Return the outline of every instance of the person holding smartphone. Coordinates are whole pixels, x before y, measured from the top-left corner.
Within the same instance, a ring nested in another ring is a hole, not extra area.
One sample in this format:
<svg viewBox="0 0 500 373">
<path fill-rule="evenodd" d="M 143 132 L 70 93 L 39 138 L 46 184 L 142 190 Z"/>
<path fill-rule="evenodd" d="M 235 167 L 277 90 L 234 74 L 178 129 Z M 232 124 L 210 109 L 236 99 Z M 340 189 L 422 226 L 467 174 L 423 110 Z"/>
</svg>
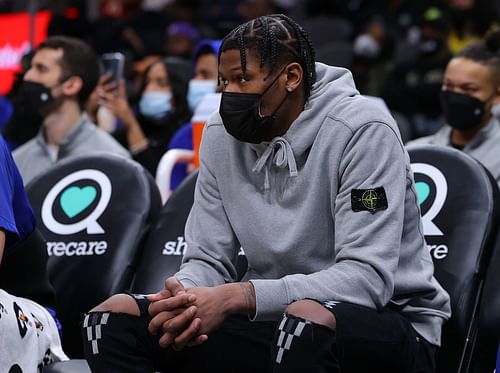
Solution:
<svg viewBox="0 0 500 373">
<path fill-rule="evenodd" d="M 84 109 L 87 99 L 96 86 L 99 76 L 99 60 L 90 46 L 79 39 L 61 36 L 52 36 L 40 44 L 31 61 L 31 66 L 24 75 L 22 90 L 26 109 L 41 115 L 43 122 L 37 136 L 16 149 L 13 154 L 14 158 L 26 184 L 61 160 L 78 155 L 88 154 L 94 151 L 110 152 L 126 157 L 130 157 L 129 153 L 110 135 L 96 126 L 89 119 Z"/>
<path fill-rule="evenodd" d="M 110 75 L 105 75 L 98 91 L 100 104 L 109 110 L 118 119 L 121 126 L 113 134 L 124 146 L 128 148 L 134 159 L 140 163 L 154 175 L 161 156 L 166 152 L 168 143 L 176 130 L 190 119 L 191 114 L 187 101 L 188 82 L 191 74 L 191 67 L 189 63 L 175 57 L 168 57 L 150 65 L 144 73 L 139 94 L 140 99 L 137 107 L 131 107 L 126 93 L 124 80 L 117 83 L 110 80 Z"/>
</svg>

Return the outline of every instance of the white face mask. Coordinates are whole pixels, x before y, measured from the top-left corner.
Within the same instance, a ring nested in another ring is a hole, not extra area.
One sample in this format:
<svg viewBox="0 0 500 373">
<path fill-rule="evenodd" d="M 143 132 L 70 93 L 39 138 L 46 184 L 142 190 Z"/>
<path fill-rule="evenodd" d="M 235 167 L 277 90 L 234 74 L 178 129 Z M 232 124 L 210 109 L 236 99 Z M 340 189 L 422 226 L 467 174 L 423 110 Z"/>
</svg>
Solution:
<svg viewBox="0 0 500 373">
<path fill-rule="evenodd" d="M 188 93 L 187 97 L 190 109 L 193 113 L 196 108 L 206 94 L 214 93 L 216 92 L 217 82 L 216 80 L 208 80 L 192 79 L 189 83 Z"/>
<path fill-rule="evenodd" d="M 172 94 L 165 92 L 148 91 L 143 93 L 139 103 L 139 109 L 141 113 L 146 117 L 157 120 L 164 118 L 171 110 L 171 100 Z"/>
</svg>

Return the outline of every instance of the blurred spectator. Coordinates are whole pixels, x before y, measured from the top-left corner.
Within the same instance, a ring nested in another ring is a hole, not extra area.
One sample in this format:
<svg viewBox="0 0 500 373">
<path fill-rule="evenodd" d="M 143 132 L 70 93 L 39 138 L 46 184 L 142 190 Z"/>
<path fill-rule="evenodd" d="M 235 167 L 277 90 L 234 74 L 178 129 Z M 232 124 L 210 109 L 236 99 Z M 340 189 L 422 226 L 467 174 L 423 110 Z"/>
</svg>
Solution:
<svg viewBox="0 0 500 373">
<path fill-rule="evenodd" d="M 492 109 L 497 108 L 500 101 L 500 30 L 489 35 L 484 43 L 480 42 L 471 45 L 460 52 L 448 63 L 443 81 L 441 95 L 441 102 L 447 125 L 438 131 L 435 135 L 418 139 L 408 144 L 434 144 L 442 146 L 451 146 L 471 155 L 482 163 L 492 174 L 500 186 L 500 159 L 499 155 L 500 133 L 500 124 L 498 120 L 492 113 Z"/>
<path fill-rule="evenodd" d="M 381 91 L 381 87 L 392 66 L 392 55 L 394 48 L 394 40 L 382 18 L 376 17 L 367 25 L 363 32 L 356 37 L 353 44 L 353 57 L 351 70 L 358 90 L 364 94 L 375 96 L 379 96 Z"/>
<path fill-rule="evenodd" d="M 209 2 L 205 0 L 173 0 L 165 9 L 165 14 L 167 15 L 169 23 L 180 22 L 187 23 L 195 26 L 200 38 L 216 38 L 220 36 L 214 28 L 216 26 L 207 11 L 211 7 L 217 7 L 221 2 L 220 0 L 216 2 Z"/>
<path fill-rule="evenodd" d="M 196 109 L 206 94 L 215 93 L 218 88 L 218 54 L 222 40 L 201 40 L 197 46 L 194 55 L 194 75 L 189 84 L 188 95 L 188 102 L 191 110 L 194 114 Z M 168 146 L 168 150 L 173 149 L 193 149 L 192 123 L 188 122 L 175 132 Z M 173 190 L 178 186 L 188 173 L 188 165 L 181 163 L 175 165 L 171 176 L 170 189 Z"/>
<path fill-rule="evenodd" d="M 116 85 L 112 83 L 102 85 L 99 97 L 102 102 L 119 120 L 122 127 L 115 132 L 115 137 L 130 150 L 135 160 L 139 162 L 154 175 L 159 161 L 166 149 L 172 135 L 182 124 L 188 121 L 191 115 L 186 98 L 188 83 L 192 70 L 190 63 L 178 58 L 169 57 L 151 65 L 145 72 L 143 79 L 143 83 L 140 93 L 140 99 L 136 115 L 130 105 L 125 90 L 123 81 L 118 88 L 118 93 L 115 95 Z"/>
<path fill-rule="evenodd" d="M 350 44 L 353 32 L 353 28 L 351 20 L 343 17 L 343 8 L 339 1 L 334 1 L 326 2 L 316 0 L 312 1 L 308 1 L 306 9 L 307 18 L 302 22 L 304 28 L 308 33 L 316 49 L 321 48 L 323 45 L 342 40 Z M 337 61 L 331 61 L 335 63 Z"/>
<path fill-rule="evenodd" d="M 137 60 L 151 54 L 163 54 L 164 42 L 165 42 L 164 31 L 168 23 L 168 19 L 163 13 L 143 8 L 141 0 L 104 0 L 100 2 L 100 11 L 98 19 L 92 24 L 91 31 L 89 35 L 89 41 L 99 55 L 109 52 L 119 51 L 127 55 L 131 56 L 133 60 Z"/>
<path fill-rule="evenodd" d="M 9 121 L 2 130 L 6 142 L 11 151 L 34 137 L 39 131 L 43 118 L 40 114 L 35 111 L 29 110 L 22 94 L 22 85 L 25 72 L 30 68 L 34 52 L 29 52 L 21 58 L 21 71 L 17 73 L 12 87 L 7 96 L 10 99 L 13 106 L 13 114 Z"/>
<path fill-rule="evenodd" d="M 51 7 L 52 15 L 48 29 L 48 35 L 62 35 L 85 39 L 90 31 L 90 23 L 87 18 L 87 14 L 85 12 L 85 2 L 81 0 L 56 0 L 51 2 Z"/>
<path fill-rule="evenodd" d="M 495 0 L 445 0 L 447 6 L 447 10 L 450 15 L 452 24 L 452 29 L 449 40 L 449 46 L 452 53 L 455 54 L 471 43 L 478 41 L 496 24 L 498 25 L 497 19 L 498 15 L 495 6 Z"/>
<path fill-rule="evenodd" d="M 40 114 L 43 118 L 43 125 L 37 136 L 15 150 L 14 157 L 25 183 L 29 183 L 35 176 L 44 172 L 60 160 L 77 155 L 87 154 L 93 151 L 106 151 L 129 157 L 128 152 L 122 147 L 108 134 L 91 123 L 83 110 L 89 95 L 93 91 L 99 76 L 99 63 L 96 55 L 89 45 L 77 39 L 53 36 L 49 38 L 39 46 L 31 62 L 31 67 L 25 74 L 22 88 L 26 109 Z"/>
<path fill-rule="evenodd" d="M 165 52 L 167 56 L 184 58 L 185 59 L 191 59 L 194 48 L 199 38 L 198 30 L 192 24 L 185 22 L 174 22 L 168 26 L 166 33 Z"/>
<path fill-rule="evenodd" d="M 194 63 L 194 77 L 189 81 L 188 96 L 188 101 L 190 109 L 193 113 L 195 111 L 196 107 L 201 101 L 204 95 L 208 93 L 215 93 L 218 83 L 218 52 L 221 44 L 221 40 L 215 40 L 203 39 L 197 46 L 195 50 L 193 59 Z"/>
<path fill-rule="evenodd" d="M 383 86 L 382 96 L 391 110 L 397 111 L 407 117 L 412 124 L 414 138 L 433 133 L 441 126 L 441 108 L 439 102 L 439 96 L 446 66 L 451 56 L 447 43 L 449 32 L 449 23 L 442 11 L 436 7 L 430 7 L 424 12 L 418 25 L 419 39 L 415 47 L 418 52 L 417 58 L 399 63 L 389 75 Z"/>
</svg>

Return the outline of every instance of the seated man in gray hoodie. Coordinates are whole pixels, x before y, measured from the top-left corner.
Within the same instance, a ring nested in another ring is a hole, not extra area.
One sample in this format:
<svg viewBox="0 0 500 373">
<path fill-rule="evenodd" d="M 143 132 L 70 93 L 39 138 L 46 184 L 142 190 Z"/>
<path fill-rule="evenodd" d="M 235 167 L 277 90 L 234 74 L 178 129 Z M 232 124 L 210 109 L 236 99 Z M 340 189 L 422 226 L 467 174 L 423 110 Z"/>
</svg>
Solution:
<svg viewBox="0 0 500 373">
<path fill-rule="evenodd" d="M 219 76 L 223 89 L 220 110 L 209 119 L 204 131 L 194 204 L 186 226 L 185 238 L 188 246 L 180 270 L 166 281 L 164 290 L 151 296 L 117 294 L 86 314 L 83 333 L 87 360 L 94 372 L 152 372 L 156 371 L 195 372 L 434 372 L 434 352 L 440 343 L 442 322 L 450 316 L 449 297 L 433 276 L 433 265 L 422 234 L 418 204 L 408 157 L 393 119 L 355 89 L 350 71 L 314 62 L 314 52 L 306 32 L 287 16 L 275 15 L 257 18 L 231 31 L 222 43 L 219 61 Z M 237 281 L 236 262 L 240 245 L 244 247 L 250 267 L 243 280 Z"/>
<path fill-rule="evenodd" d="M 43 123 L 38 135 L 14 151 L 13 156 L 23 178 L 25 184 L 29 183 L 34 177 L 46 171 L 58 161 L 72 156 L 88 154 L 94 151 L 102 151 L 114 153 L 129 158 L 129 153 L 116 141 L 108 134 L 91 123 L 84 111 L 85 104 L 90 94 L 96 86 L 99 76 L 99 60 L 89 45 L 78 39 L 59 36 L 53 36 L 40 44 L 31 62 L 31 67 L 25 74 L 22 90 L 27 107 L 43 116 Z"/>
</svg>

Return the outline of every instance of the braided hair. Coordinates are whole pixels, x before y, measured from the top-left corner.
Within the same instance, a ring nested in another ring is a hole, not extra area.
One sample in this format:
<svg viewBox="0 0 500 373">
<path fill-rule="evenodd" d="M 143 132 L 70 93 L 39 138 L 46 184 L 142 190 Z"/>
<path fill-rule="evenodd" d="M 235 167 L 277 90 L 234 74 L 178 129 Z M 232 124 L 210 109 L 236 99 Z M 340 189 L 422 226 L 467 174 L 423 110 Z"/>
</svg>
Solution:
<svg viewBox="0 0 500 373">
<path fill-rule="evenodd" d="M 457 58 L 464 58 L 489 67 L 496 84 L 500 86 L 500 31 L 499 30 L 488 33 L 483 42 L 477 42 L 465 48 L 454 56 Z"/>
<path fill-rule="evenodd" d="M 223 39 L 219 54 L 219 62 L 221 53 L 233 49 L 239 49 L 240 53 L 241 67 L 244 77 L 246 73 L 247 59 L 247 51 L 256 52 L 260 60 L 260 68 L 267 66 L 269 70 L 265 80 L 271 76 L 282 66 L 291 62 L 296 62 L 300 64 L 304 72 L 304 79 L 305 99 L 309 97 L 312 86 L 316 80 L 315 61 L 315 53 L 310 38 L 304 29 L 292 19 L 282 14 L 276 14 L 267 16 L 262 16 L 241 25 L 234 29 Z"/>
</svg>

